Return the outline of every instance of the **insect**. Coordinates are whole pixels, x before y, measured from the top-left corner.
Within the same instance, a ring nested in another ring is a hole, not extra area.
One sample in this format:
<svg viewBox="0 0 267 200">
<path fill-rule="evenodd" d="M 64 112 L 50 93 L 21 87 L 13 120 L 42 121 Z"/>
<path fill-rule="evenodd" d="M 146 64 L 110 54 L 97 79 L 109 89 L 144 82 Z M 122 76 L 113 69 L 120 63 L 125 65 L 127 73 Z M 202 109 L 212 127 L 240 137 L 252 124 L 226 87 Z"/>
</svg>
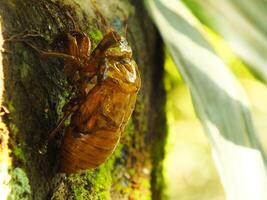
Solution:
<svg viewBox="0 0 267 200">
<path fill-rule="evenodd" d="M 69 34 L 69 42 L 68 53 L 76 59 L 67 59 L 64 70 L 66 75 L 77 87 L 80 95 L 73 99 L 63 108 L 65 115 L 54 132 L 56 132 L 68 115 L 72 115 L 70 125 L 66 128 L 66 132 L 60 150 L 60 172 L 69 173 L 96 168 L 106 160 L 111 155 L 119 141 L 126 124 L 133 111 L 135 105 L 137 94 L 141 84 L 138 68 L 132 56 L 132 51 L 125 38 L 121 36 L 117 33 L 113 31 L 106 34 L 102 40 L 89 57 L 90 47 L 90 39 L 83 34 L 79 33 Z"/>
<path fill-rule="evenodd" d="M 23 42 L 35 50 L 43 57 L 57 57 L 65 59 L 64 69 L 64 73 L 71 84 L 74 85 L 77 91 L 77 95 L 66 104 L 63 108 L 64 115 L 54 130 L 50 132 L 47 142 L 55 137 L 55 136 L 64 125 L 64 121 L 71 115 L 70 124 L 65 128 L 65 132 L 59 152 L 59 172 L 64 173 L 73 173 L 95 168 L 102 164 L 113 152 L 119 141 L 126 125 L 134 109 L 137 95 L 141 85 L 141 81 L 138 67 L 132 56 L 132 52 L 131 48 L 124 37 L 120 36 L 117 32 L 111 31 L 106 34 L 91 54 L 91 40 L 82 32 L 73 31 L 67 34 L 67 53 L 51 52 L 41 50 L 27 41 L 25 41 L 26 35 L 20 40 L 15 36 L 5 41 Z M 29 34 L 29 36 L 37 36 L 34 34 Z"/>
</svg>

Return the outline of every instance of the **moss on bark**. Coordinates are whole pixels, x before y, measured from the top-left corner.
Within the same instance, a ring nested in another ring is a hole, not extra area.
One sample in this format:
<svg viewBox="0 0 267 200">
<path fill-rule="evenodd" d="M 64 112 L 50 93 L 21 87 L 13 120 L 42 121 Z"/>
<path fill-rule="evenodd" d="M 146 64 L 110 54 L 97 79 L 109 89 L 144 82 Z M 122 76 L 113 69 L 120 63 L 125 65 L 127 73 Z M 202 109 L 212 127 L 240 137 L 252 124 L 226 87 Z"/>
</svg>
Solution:
<svg viewBox="0 0 267 200">
<path fill-rule="evenodd" d="M 9 199 L 78 199 L 102 200 L 109 199 L 162 199 L 162 168 L 160 164 L 164 155 L 165 127 L 165 96 L 161 78 L 163 66 L 161 48 L 159 37 L 142 6 L 142 1 L 131 1 L 116 0 L 109 2 L 103 0 L 97 2 L 99 9 L 108 20 L 111 26 L 117 31 L 124 35 L 126 20 L 128 25 L 127 36 L 133 49 L 135 57 L 140 69 L 142 78 L 142 87 L 139 94 L 135 111 L 118 147 L 109 160 L 96 170 L 69 175 L 56 173 L 57 165 L 57 151 L 60 137 L 51 145 L 46 155 L 39 155 L 38 150 L 39 145 L 63 114 L 61 110 L 63 106 L 73 95 L 69 90 L 68 84 L 62 71 L 63 61 L 55 58 L 42 59 L 31 49 L 21 43 L 5 43 L 4 47 L 5 51 L 3 63 L 4 69 L 4 104 L 11 113 L 3 115 L 3 119 L 10 132 L 10 139 L 9 144 L 13 161 L 10 171 L 12 178 L 10 185 L 12 189 Z M 41 49 L 46 49 L 52 51 L 63 51 L 60 35 L 71 30 L 78 29 L 86 33 L 92 41 L 94 49 L 105 33 L 104 26 L 99 17 L 95 15 L 90 1 L 68 0 L 63 1 L 47 0 L 7 0 L 0 2 L 0 17 L 3 34 L 6 38 L 26 31 L 31 32 L 38 32 L 42 37 L 29 37 L 30 42 Z"/>
</svg>

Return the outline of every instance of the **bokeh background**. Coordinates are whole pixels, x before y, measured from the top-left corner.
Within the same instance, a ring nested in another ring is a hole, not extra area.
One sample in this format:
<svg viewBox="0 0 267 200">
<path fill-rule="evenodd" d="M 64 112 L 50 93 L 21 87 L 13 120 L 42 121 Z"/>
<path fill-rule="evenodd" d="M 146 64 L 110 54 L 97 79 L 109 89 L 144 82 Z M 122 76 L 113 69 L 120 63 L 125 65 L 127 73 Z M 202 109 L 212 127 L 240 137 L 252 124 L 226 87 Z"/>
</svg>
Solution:
<svg viewBox="0 0 267 200">
<path fill-rule="evenodd" d="M 164 161 L 164 174 L 166 181 L 166 194 L 170 200 L 225 200 L 226 196 L 219 176 L 213 161 L 211 147 L 203 128 L 196 115 L 193 106 L 188 87 L 183 80 L 167 50 L 166 49 L 165 70 L 165 84 L 168 94 L 166 110 L 168 121 L 168 138 L 166 148 L 166 157 Z M 230 68 L 242 85 L 250 102 L 252 116 L 257 131 L 262 141 L 267 141 L 267 134 L 266 136 L 267 126 L 266 120 L 267 114 L 267 88 L 265 84 L 258 80 L 257 76 L 249 71 L 247 66 L 240 58 L 235 55 L 224 39 L 207 27 L 203 26 L 206 36 L 215 49 L 217 53 Z"/>
</svg>

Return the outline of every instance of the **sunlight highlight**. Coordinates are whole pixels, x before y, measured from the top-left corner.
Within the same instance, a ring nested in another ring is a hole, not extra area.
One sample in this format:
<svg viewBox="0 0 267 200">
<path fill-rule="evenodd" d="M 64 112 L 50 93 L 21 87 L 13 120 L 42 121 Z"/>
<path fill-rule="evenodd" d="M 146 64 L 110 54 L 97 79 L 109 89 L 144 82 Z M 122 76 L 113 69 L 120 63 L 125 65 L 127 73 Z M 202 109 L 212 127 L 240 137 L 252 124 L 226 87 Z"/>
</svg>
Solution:
<svg viewBox="0 0 267 200">
<path fill-rule="evenodd" d="M 266 177 L 266 170 L 265 170 L 263 158 L 260 151 L 255 149 L 250 148 L 235 144 L 221 136 L 220 132 L 215 125 L 210 122 L 211 121 L 206 121 L 206 124 L 210 130 L 213 134 L 213 141 L 216 147 L 217 148 L 213 148 L 213 157 L 218 170 L 221 176 L 224 187 L 226 191 L 227 197 L 228 200 L 235 200 L 239 199 L 246 200 L 251 200 L 258 199 L 260 200 L 267 199 L 267 194 L 266 190 L 267 186 Z"/>
<path fill-rule="evenodd" d="M 2 121 L 2 117 L 1 119 L 3 113 L 0 112 L 0 131 L 1 135 L 0 146 L 0 198 L 1 200 L 5 200 L 7 199 L 10 192 L 9 182 L 11 178 L 8 172 L 8 169 L 11 164 L 11 159 L 9 155 L 8 143 L 9 135 L 8 130 L 4 123 Z M 2 97 L 4 90 L 4 82 L 3 67 L 2 63 L 3 57 L 2 59 L 3 44 L 4 42 L 2 34 L 0 34 L 0 84 L 0 106 L 2 106 Z M 2 33 L 2 29 L 0 24 L 0 33 Z"/>
</svg>

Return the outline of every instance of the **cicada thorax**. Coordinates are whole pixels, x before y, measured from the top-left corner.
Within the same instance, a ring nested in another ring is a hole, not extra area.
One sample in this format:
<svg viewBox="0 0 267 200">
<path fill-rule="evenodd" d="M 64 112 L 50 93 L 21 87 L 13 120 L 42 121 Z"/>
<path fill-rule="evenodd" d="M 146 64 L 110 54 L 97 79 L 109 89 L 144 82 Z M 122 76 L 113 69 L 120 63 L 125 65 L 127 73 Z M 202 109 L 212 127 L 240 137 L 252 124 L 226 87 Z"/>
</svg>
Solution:
<svg viewBox="0 0 267 200">
<path fill-rule="evenodd" d="M 60 150 L 60 172 L 71 173 L 95 168 L 101 164 L 111 155 L 119 141 L 122 133 L 129 118 L 133 111 L 137 93 L 140 87 L 140 78 L 137 66 L 132 57 L 132 53 L 130 47 L 124 38 L 119 36 L 115 31 L 107 34 L 92 53 L 88 62 L 79 73 L 82 80 L 88 80 L 83 85 L 95 85 L 86 91 L 79 91 L 86 96 L 81 101 L 78 108 L 72 115 L 70 124 L 67 128 Z M 84 78 L 82 73 L 87 74 L 92 71 L 92 68 L 96 70 L 93 76 L 97 76 L 97 82 L 89 83 L 95 79 L 88 79 Z M 84 90 L 85 87 L 80 87 L 81 90 Z"/>
</svg>

